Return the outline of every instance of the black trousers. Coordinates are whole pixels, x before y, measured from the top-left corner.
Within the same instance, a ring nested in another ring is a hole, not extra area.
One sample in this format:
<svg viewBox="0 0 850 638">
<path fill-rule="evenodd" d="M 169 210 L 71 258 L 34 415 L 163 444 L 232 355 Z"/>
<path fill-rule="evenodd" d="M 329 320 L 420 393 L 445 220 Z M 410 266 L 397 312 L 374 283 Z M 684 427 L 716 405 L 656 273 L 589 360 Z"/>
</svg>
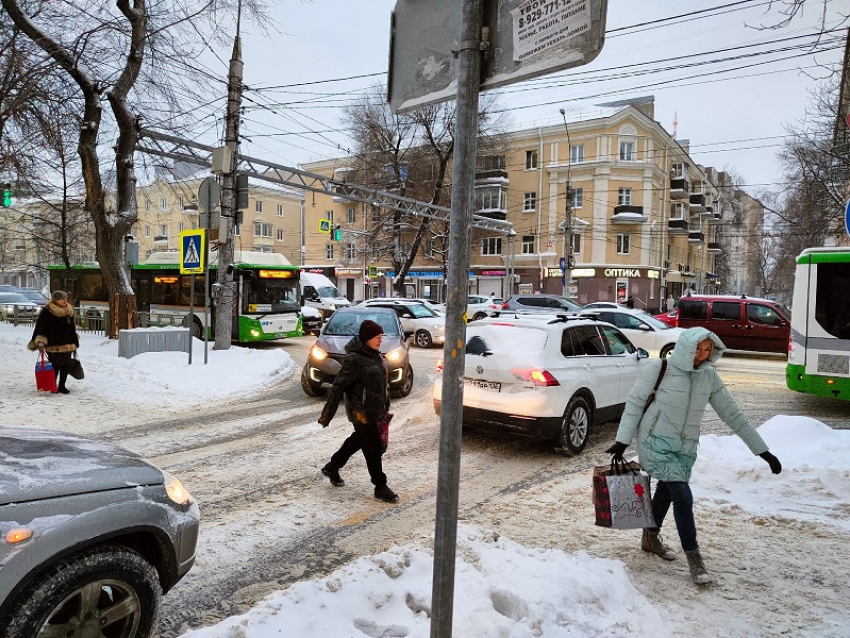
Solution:
<svg viewBox="0 0 850 638">
<path fill-rule="evenodd" d="M 362 451 L 372 482 L 375 486 L 386 485 L 388 480 L 382 469 L 380 436 L 377 423 L 369 423 L 365 424 L 354 424 L 354 431 L 343 443 L 339 449 L 331 458 L 329 465 L 333 468 L 338 470 L 345 466 L 349 459 L 358 451 Z"/>
<path fill-rule="evenodd" d="M 68 364 L 71 358 L 71 352 L 63 352 L 53 353 L 47 352 L 47 358 L 51 363 L 58 381 L 58 388 L 65 388 L 68 375 Z"/>
</svg>

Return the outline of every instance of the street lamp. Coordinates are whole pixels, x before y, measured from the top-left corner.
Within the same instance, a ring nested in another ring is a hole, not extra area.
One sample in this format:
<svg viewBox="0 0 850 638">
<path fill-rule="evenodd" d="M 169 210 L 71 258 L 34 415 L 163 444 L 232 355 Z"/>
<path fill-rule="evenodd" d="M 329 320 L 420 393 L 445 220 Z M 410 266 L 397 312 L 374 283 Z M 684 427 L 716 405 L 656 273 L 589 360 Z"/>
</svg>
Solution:
<svg viewBox="0 0 850 638">
<path fill-rule="evenodd" d="M 572 252 L 572 223 L 571 200 L 572 196 L 571 185 L 571 145 L 569 131 L 565 115 L 565 111 L 562 107 L 560 110 L 564 124 L 567 137 L 568 147 L 567 181 L 566 184 L 566 197 L 564 233 L 564 266 L 562 270 L 563 274 L 563 295 L 569 299 L 569 288 L 571 280 L 571 271 L 574 265 L 574 258 Z"/>
</svg>

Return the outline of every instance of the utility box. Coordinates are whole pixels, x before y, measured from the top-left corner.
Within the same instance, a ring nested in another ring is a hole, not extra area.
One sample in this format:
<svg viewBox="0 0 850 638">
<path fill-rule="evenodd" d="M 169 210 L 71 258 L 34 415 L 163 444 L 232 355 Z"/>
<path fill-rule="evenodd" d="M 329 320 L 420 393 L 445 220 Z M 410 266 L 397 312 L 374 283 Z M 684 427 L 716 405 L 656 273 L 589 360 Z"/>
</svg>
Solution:
<svg viewBox="0 0 850 638">
<path fill-rule="evenodd" d="M 191 342 L 191 333 L 189 328 L 154 329 L 146 328 L 135 328 L 127 330 L 119 330 L 119 357 L 130 358 L 142 353 L 167 351 L 184 352 L 188 353 Z"/>
<path fill-rule="evenodd" d="M 226 146 L 213 148 L 212 155 L 212 172 L 215 174 L 220 174 L 228 172 L 231 168 L 232 158 L 232 149 Z"/>
</svg>

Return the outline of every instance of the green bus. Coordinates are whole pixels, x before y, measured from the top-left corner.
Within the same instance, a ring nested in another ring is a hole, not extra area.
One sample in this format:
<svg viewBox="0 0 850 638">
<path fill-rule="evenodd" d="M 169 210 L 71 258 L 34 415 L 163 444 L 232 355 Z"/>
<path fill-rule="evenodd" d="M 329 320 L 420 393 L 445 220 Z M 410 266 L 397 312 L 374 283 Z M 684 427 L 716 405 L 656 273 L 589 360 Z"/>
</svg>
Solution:
<svg viewBox="0 0 850 638">
<path fill-rule="evenodd" d="M 793 296 L 790 344 L 786 375 L 787 386 L 793 390 L 820 396 L 850 400 L 850 248 L 846 247 L 808 248 L 798 255 Z"/>
<path fill-rule="evenodd" d="M 301 336 L 302 332 L 300 289 L 300 267 L 292 265 L 284 256 L 277 253 L 236 251 L 233 264 L 234 292 L 232 338 L 237 344 Z M 194 337 L 202 337 L 206 328 L 210 337 L 214 337 L 215 315 L 217 308 L 213 305 L 208 327 L 205 316 L 205 275 L 196 275 L 193 313 L 190 317 L 191 275 L 181 275 L 178 251 L 154 252 L 143 262 L 131 265 L 131 280 L 139 312 L 145 315 L 147 326 L 183 325 L 190 327 Z M 82 316 L 90 320 L 102 319 L 108 307 L 108 294 L 98 263 L 74 264 L 70 270 L 61 265 L 49 266 L 51 290 L 61 289 L 68 291 Z M 216 282 L 217 254 L 213 253 L 210 264 L 211 284 Z"/>
</svg>

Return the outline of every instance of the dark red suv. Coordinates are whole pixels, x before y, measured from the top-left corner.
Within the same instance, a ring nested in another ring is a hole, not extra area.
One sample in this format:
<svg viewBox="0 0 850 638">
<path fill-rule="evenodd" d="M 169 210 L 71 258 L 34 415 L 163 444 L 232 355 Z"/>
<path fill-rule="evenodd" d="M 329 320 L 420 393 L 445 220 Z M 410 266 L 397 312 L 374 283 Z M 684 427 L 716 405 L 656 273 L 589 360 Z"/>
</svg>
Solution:
<svg viewBox="0 0 850 638">
<path fill-rule="evenodd" d="M 782 353 L 787 355 L 789 342 L 791 311 L 779 302 L 746 296 L 690 295 L 681 298 L 678 305 L 679 317 L 679 328 L 689 328 L 699 326 L 704 327 L 718 335 L 729 349 Z"/>
</svg>

